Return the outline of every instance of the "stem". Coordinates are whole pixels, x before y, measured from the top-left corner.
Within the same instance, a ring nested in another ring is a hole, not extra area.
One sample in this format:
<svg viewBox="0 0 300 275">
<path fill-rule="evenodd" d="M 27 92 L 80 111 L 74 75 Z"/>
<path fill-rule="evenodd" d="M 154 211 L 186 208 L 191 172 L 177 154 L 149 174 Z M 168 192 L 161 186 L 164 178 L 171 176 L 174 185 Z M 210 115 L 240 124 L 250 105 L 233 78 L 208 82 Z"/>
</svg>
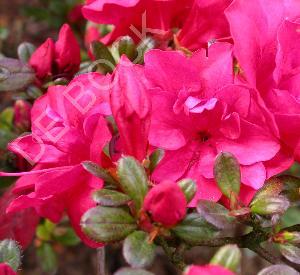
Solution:
<svg viewBox="0 0 300 275">
<path fill-rule="evenodd" d="M 97 249 L 97 275 L 106 275 L 105 257 L 105 248 L 104 246 L 102 247 Z"/>
<path fill-rule="evenodd" d="M 186 247 L 186 245 L 184 244 L 179 245 L 177 249 L 176 250 L 168 245 L 167 241 L 163 238 L 159 237 L 158 236 L 157 241 L 159 244 L 163 249 L 166 255 L 169 259 L 178 269 L 182 271 L 185 269 L 186 265 L 184 261 L 184 254 Z"/>
</svg>

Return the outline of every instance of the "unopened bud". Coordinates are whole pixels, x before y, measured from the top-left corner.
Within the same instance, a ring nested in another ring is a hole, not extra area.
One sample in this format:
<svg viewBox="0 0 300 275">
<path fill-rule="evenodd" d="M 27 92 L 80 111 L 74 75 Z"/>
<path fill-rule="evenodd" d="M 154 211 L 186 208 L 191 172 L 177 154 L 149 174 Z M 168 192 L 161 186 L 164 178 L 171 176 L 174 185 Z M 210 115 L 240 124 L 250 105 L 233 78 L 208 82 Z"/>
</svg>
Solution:
<svg viewBox="0 0 300 275">
<path fill-rule="evenodd" d="M 23 100 L 18 100 L 15 102 L 14 109 L 14 124 L 17 129 L 23 132 L 30 130 L 31 122 L 31 105 L 27 102 Z"/>
</svg>

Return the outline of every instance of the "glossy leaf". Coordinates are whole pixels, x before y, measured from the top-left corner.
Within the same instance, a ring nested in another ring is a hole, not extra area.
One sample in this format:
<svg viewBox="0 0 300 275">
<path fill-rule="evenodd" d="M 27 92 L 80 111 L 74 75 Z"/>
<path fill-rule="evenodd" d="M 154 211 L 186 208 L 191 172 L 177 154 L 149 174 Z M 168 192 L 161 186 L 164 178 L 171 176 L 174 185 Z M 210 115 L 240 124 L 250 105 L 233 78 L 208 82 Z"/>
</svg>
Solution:
<svg viewBox="0 0 300 275">
<path fill-rule="evenodd" d="M 15 241 L 7 239 L 0 242 L 0 263 L 5 263 L 9 265 L 13 269 L 16 271 L 19 267 L 21 264 L 21 251 L 18 245 Z"/>
<path fill-rule="evenodd" d="M 98 206 L 91 209 L 84 214 L 81 220 L 81 225 L 84 232 L 92 239 L 98 242 L 109 242 L 118 241 L 123 239 L 137 228 L 137 225 L 135 220 L 126 209 L 122 208 L 114 208 L 108 207 Z"/>
<path fill-rule="evenodd" d="M 178 237 L 186 242 L 190 244 L 196 245 L 203 240 L 206 240 L 211 239 L 215 237 L 218 231 L 217 231 L 216 227 L 215 227 L 207 222 L 204 218 L 197 213 L 192 213 L 187 215 L 185 219 L 179 224 L 176 227 L 172 228 L 172 232 Z"/>
<path fill-rule="evenodd" d="M 131 157 L 124 157 L 119 160 L 117 169 L 120 182 L 123 191 L 133 199 L 137 212 L 141 208 L 144 199 L 148 191 L 148 179 L 144 168 L 138 161 Z"/>
<path fill-rule="evenodd" d="M 218 250 L 209 263 L 222 266 L 234 272 L 237 272 L 241 263 L 241 256 L 242 258 L 241 252 L 237 245 L 225 245 Z"/>
<path fill-rule="evenodd" d="M 52 273 L 54 274 L 56 271 L 58 267 L 58 265 L 57 256 L 52 247 L 49 243 L 43 243 L 37 250 L 37 255 L 42 268 L 45 272 Z"/>
<path fill-rule="evenodd" d="M 254 213 L 261 215 L 266 215 L 283 214 L 288 208 L 290 204 L 288 199 L 284 196 L 266 196 L 259 198 L 255 199 L 255 201 L 251 203 L 251 211 Z"/>
<path fill-rule="evenodd" d="M 236 226 L 236 219 L 233 217 L 229 215 L 229 211 L 225 207 L 220 204 L 210 201 L 200 200 L 198 204 L 197 209 L 198 212 L 205 220 L 218 228 L 223 229 L 230 229 Z"/>
<path fill-rule="evenodd" d="M 193 198 L 196 193 L 197 189 L 197 185 L 196 184 L 193 180 L 189 179 L 184 179 L 180 181 L 179 180 L 178 184 L 181 189 L 183 192 L 186 198 L 187 202 L 190 202 Z"/>
<path fill-rule="evenodd" d="M 35 78 L 35 74 L 32 68 L 31 68 L 27 65 L 16 59 L 8 58 L 4 58 L 0 59 L 0 91 L 11 91 L 18 90 L 24 88 L 33 82 Z"/>
<path fill-rule="evenodd" d="M 232 199 L 234 195 L 236 198 L 239 194 L 241 181 L 240 167 L 238 162 L 234 155 L 224 152 L 225 153 L 220 153 L 217 157 L 215 161 L 214 170 L 214 176 L 217 183 L 219 187 L 222 192 L 227 198 Z"/>
<path fill-rule="evenodd" d="M 138 268 L 144 268 L 150 266 L 154 259 L 155 255 L 155 245 L 149 241 L 149 236 L 146 232 L 140 231 L 135 231 L 126 238 L 124 242 L 123 249 L 123 253 L 124 257 L 128 264 L 129 264 L 133 267 Z"/>
<path fill-rule="evenodd" d="M 114 275 L 153 275 L 155 274 L 148 271 L 141 269 L 129 268 L 125 267 L 127 268 L 123 268 L 114 273 Z"/>
<path fill-rule="evenodd" d="M 150 164 L 149 167 L 150 172 L 153 173 L 153 171 L 154 171 L 156 167 L 160 162 L 163 158 L 165 153 L 163 149 L 155 149 L 157 150 L 153 151 L 149 157 Z"/>
<path fill-rule="evenodd" d="M 107 46 L 102 43 L 99 41 L 95 41 L 91 43 L 92 51 L 95 57 L 97 64 L 97 66 L 104 70 L 104 72 L 112 72 L 116 64 L 115 60 L 112 55 L 110 51 L 107 47 Z"/>
<path fill-rule="evenodd" d="M 294 263 L 299 264 L 300 264 L 300 248 L 297 247 L 289 244 L 282 244 L 278 246 L 280 247 L 279 248 L 281 253 L 285 258 Z"/>
<path fill-rule="evenodd" d="M 272 265 L 266 268 L 265 268 L 258 273 L 258 275 L 299 275 L 299 273 L 294 269 L 286 265 L 279 264 L 277 265 Z"/>
<path fill-rule="evenodd" d="M 103 206 L 119 206 L 126 205 L 131 199 L 128 195 L 112 190 L 104 189 L 102 189 L 95 192 L 94 192 L 93 196 L 93 200 L 99 204 Z"/>
<path fill-rule="evenodd" d="M 136 46 L 134 42 L 131 37 L 127 36 L 125 36 L 120 39 L 118 43 L 118 50 L 120 57 L 124 54 L 132 61 L 137 57 L 137 53 Z"/>
<path fill-rule="evenodd" d="M 31 56 L 35 50 L 36 49 L 34 45 L 30 43 L 26 42 L 22 42 L 18 47 L 18 56 L 21 61 L 25 63 L 27 63 L 29 60 Z"/>
</svg>

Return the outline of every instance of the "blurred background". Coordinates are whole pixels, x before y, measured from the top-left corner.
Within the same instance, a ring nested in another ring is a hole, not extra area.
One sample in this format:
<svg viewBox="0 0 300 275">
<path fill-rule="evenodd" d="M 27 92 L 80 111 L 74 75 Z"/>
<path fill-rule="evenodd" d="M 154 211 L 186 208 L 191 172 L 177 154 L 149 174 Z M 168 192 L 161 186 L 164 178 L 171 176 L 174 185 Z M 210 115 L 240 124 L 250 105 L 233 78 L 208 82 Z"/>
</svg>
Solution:
<svg viewBox="0 0 300 275">
<path fill-rule="evenodd" d="M 48 37 L 56 38 L 58 31 L 62 24 L 66 22 L 70 24 L 75 32 L 83 47 L 85 22 L 77 8 L 80 3 L 80 0 L 0 0 L 0 54 L 9 57 L 17 57 L 17 46 L 24 41 L 32 43 L 36 46 L 40 45 Z M 62 225 L 56 226 L 46 221 L 42 220 L 33 243 L 26 251 L 24 255 L 22 269 L 18 274 L 29 275 L 45 275 L 49 274 L 66 275 L 79 275 L 86 274 L 90 275 L 97 274 L 96 267 L 96 251 L 88 248 L 80 244 L 73 232 L 69 231 L 61 238 L 53 237 L 58 232 L 64 230 L 70 230 Z M 251 252 L 245 249 L 241 274 L 246 275 L 251 275 L 255 274 L 267 264 L 264 260 L 258 258 Z M 118 245 L 113 245 L 106 249 L 106 255 L 108 267 L 110 274 L 125 264 Z M 210 248 L 195 248 L 187 253 L 187 262 L 197 264 L 207 263 L 215 250 Z M 176 272 L 163 255 L 162 251 L 158 251 L 158 255 L 154 265 L 151 269 L 155 274 L 162 275 L 176 275 Z M 284 222 L 286 226 L 300 222 L 299 208 L 295 207 L 284 217 Z M 14 102 L 14 95 L 11 93 L 3 93 L 0 94 L 0 111 Z M 299 168 L 295 166 L 291 172 L 300 175 Z M 0 196 L 3 191 L 0 183 Z"/>
</svg>

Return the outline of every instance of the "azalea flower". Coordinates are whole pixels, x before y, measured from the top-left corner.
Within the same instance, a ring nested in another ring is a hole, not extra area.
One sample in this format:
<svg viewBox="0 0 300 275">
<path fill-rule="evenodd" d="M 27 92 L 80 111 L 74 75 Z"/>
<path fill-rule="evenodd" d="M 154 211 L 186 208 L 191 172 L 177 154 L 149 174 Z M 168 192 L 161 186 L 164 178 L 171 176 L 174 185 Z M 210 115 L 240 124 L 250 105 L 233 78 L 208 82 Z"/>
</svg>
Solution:
<svg viewBox="0 0 300 275">
<path fill-rule="evenodd" d="M 35 69 L 36 75 L 39 80 L 42 80 L 47 77 L 52 76 L 56 78 L 62 77 L 71 78 L 79 70 L 79 66 L 81 61 L 80 54 L 80 47 L 69 25 L 65 23 L 60 30 L 59 35 L 57 42 L 55 42 L 49 37 L 32 55 L 28 63 Z"/>
<path fill-rule="evenodd" d="M 300 148 L 299 144 L 300 140 L 300 112 L 299 75 L 300 33 L 299 35 L 300 2 L 291 0 L 287 3 L 283 1 L 263 1 L 257 0 L 249 2 L 236 0 L 231 5 L 226 11 L 234 44 L 234 53 L 238 61 L 240 72 L 237 76 L 237 81 L 247 83 L 259 91 L 271 111 L 273 112 L 280 136 L 282 145 L 275 159 L 269 165 L 274 167 L 272 174 L 276 174 L 283 170 L 288 168 L 293 162 L 295 158 L 300 160 Z M 280 161 L 282 163 L 282 167 L 277 166 Z"/>
<path fill-rule="evenodd" d="M 30 244 L 35 234 L 36 228 L 39 222 L 39 217 L 34 209 L 26 209 L 19 211 L 16 213 L 6 213 L 6 209 L 13 200 L 17 198 L 17 195 L 15 195 L 11 192 L 11 188 L 1 195 L 0 202 L 0 240 L 7 239 L 12 239 L 17 241 L 22 247 L 24 249 Z"/>
<path fill-rule="evenodd" d="M 191 265 L 193 266 L 189 266 L 187 270 L 184 274 L 187 275 L 214 275 L 216 274 L 221 275 L 233 275 L 235 274 L 231 271 L 221 266 L 213 265 L 207 265 L 201 266 Z"/>
<path fill-rule="evenodd" d="M 190 10 L 188 15 L 182 27 L 179 31 L 177 35 L 177 39 L 180 45 L 181 46 L 193 51 L 195 51 L 201 48 L 208 48 L 209 43 L 213 43 L 217 40 L 230 40 L 230 36 L 229 25 L 224 13 L 224 9 L 225 10 L 233 0 L 208 0 L 210 1 L 194 0 L 193 6 Z"/>
<path fill-rule="evenodd" d="M 145 36 L 145 32 L 151 33 L 159 36 L 163 36 L 171 30 L 171 28 L 180 26 L 185 18 L 187 12 L 191 6 L 191 0 L 126 0 L 122 1 L 114 0 L 95 0 L 86 2 L 88 3 L 83 7 L 82 11 L 85 18 L 93 22 L 103 24 L 111 24 L 115 26 L 114 30 L 102 39 L 103 43 L 110 44 L 117 40 L 119 37 L 128 35 L 132 37 L 134 40 L 139 41 Z"/>
<path fill-rule="evenodd" d="M 242 184 L 242 199 L 246 205 L 255 191 L 262 187 L 266 179 L 273 175 L 269 170 L 269 164 L 280 150 L 280 145 L 273 116 L 268 110 L 256 90 L 244 85 L 233 84 L 232 60 L 232 53 L 230 44 L 224 43 L 216 43 L 210 47 L 207 59 L 205 50 L 198 51 L 190 59 L 178 52 L 165 52 L 158 50 L 154 50 L 145 55 L 145 73 L 152 86 L 150 91 L 153 109 L 150 130 L 149 141 L 151 145 L 165 150 L 165 156 L 153 174 L 153 179 L 158 182 L 167 178 L 174 181 L 184 178 L 191 178 L 198 182 L 198 191 L 191 205 L 195 205 L 199 199 L 204 199 L 218 201 L 222 195 L 213 178 L 213 167 L 215 159 L 218 153 L 226 151 L 235 155 L 241 166 Z M 281 168 L 281 163 L 277 160 L 276 165 Z"/>
<path fill-rule="evenodd" d="M 40 216 L 47 218 L 54 222 L 58 222 L 61 218 L 65 209 L 72 224 L 78 235 L 89 245 L 95 247 L 101 245 L 93 242 L 83 235 L 79 224 L 82 214 L 95 205 L 91 198 L 91 194 L 94 190 L 102 188 L 103 182 L 85 171 L 81 164 L 84 161 L 92 161 L 100 165 L 103 157 L 103 149 L 110 139 L 111 135 L 104 116 L 110 115 L 109 99 L 108 91 L 105 87 L 110 82 L 109 78 L 96 73 L 78 76 L 67 86 L 51 86 L 47 93 L 36 101 L 32 110 L 32 134 L 22 136 L 9 144 L 9 149 L 25 158 L 35 165 L 30 172 L 12 174 L 0 173 L 0 175 L 9 175 L 22 176 L 14 186 L 13 191 L 18 197 L 8 206 L 8 212 L 15 212 L 32 206 Z"/>
</svg>

